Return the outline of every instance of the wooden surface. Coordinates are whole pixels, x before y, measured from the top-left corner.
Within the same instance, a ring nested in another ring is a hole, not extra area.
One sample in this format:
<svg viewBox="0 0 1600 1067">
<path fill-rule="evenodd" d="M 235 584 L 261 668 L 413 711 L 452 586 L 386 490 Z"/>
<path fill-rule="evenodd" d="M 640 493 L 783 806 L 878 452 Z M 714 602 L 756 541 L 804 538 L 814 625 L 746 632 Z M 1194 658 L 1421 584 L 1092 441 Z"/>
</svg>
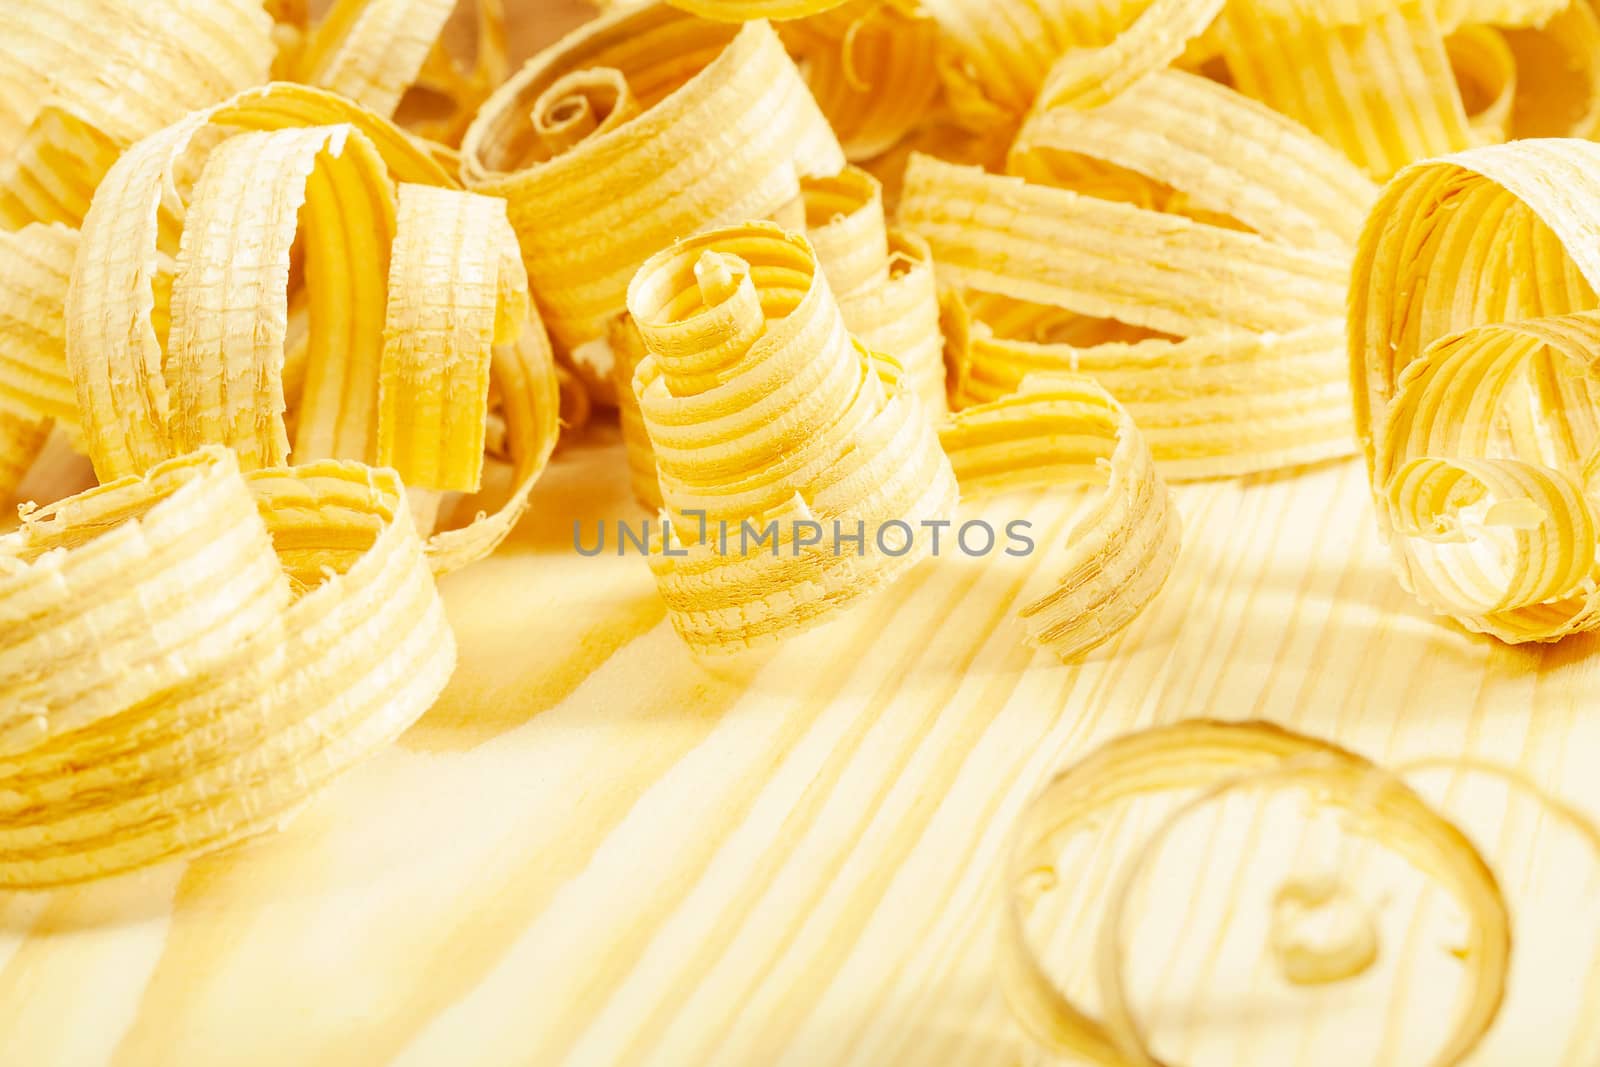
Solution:
<svg viewBox="0 0 1600 1067">
<path fill-rule="evenodd" d="M 625 497 L 620 452 L 604 441 L 566 450 L 537 494 L 534 515 L 502 555 L 445 582 L 464 662 L 444 701 L 392 751 L 345 780 L 282 834 L 226 854 L 97 888 L 0 898 L 0 1062 L 9 1065 L 494 1065 L 511 1064 L 970 1065 L 1032 1062 L 993 984 L 995 874 L 1018 808 L 1051 771 L 1121 731 L 1191 715 L 1262 716 L 1342 739 L 1373 755 L 1479 752 L 1520 765 L 1592 812 L 1600 809 L 1600 724 L 1592 643 L 1518 652 L 1464 635 L 1425 617 L 1396 589 L 1374 539 L 1361 470 L 1354 464 L 1180 491 L 1190 536 L 1170 589 L 1124 638 L 1081 668 L 1058 667 L 1023 650 L 1014 608 L 1051 576 L 1051 554 L 1004 563 L 938 559 L 862 610 L 760 662 L 711 670 L 691 659 L 669 630 L 643 561 L 574 557 L 570 521 L 637 513 Z M 1509 1008 L 1504 1037 L 1478 1063 L 1555 1064 L 1573 1025 L 1593 930 L 1578 925 L 1543 949 Z M 1317 1040 L 1288 1060 L 1253 1038 L 1201 1063 L 1359 1062 L 1334 1001 Z M 1001 497 L 974 514 L 1033 519 L 1042 546 L 1061 542 L 1080 498 L 1072 493 Z M 1147 902 L 1181 923 L 1165 953 L 1211 936 L 1186 920 L 1213 863 L 1188 867 Z M 1575 920 L 1596 886 L 1564 859 L 1546 879 Z M 1454 980 L 1422 989 L 1400 977 L 1421 1020 L 1440 1019 Z M 1084 931 L 1063 918 L 1056 932 L 1067 966 L 1087 960 Z M 1525 818 L 1513 836 L 1518 849 L 1552 836 Z M 1215 1021 L 1236 1042 L 1242 1021 L 1225 1007 Z M 1228 979 L 1226 966 L 1194 979 L 1202 989 Z M 1391 1019 L 1402 1038 L 1419 1024 Z M 1373 984 L 1379 1010 L 1394 996 Z"/>
<path fill-rule="evenodd" d="M 1272 718 L 1390 758 L 1477 753 L 1515 764 L 1592 814 L 1600 812 L 1600 679 L 1592 641 L 1512 651 L 1430 620 L 1395 586 L 1375 539 L 1362 472 L 1356 464 L 1180 490 L 1188 543 L 1168 591 L 1124 638 L 1081 667 L 1061 667 L 1024 651 L 1014 610 L 1054 577 L 1050 552 L 1022 561 L 937 560 L 849 617 L 760 661 L 710 669 L 689 657 L 669 629 L 643 561 L 575 557 L 570 522 L 635 516 L 614 441 L 565 448 L 536 495 L 533 516 L 500 556 L 444 583 L 463 658 L 448 695 L 393 751 L 348 777 L 279 836 L 189 865 L 72 892 L 0 895 L 0 1065 L 34 1067 L 277 1067 L 574 1065 L 956 1067 L 1037 1062 L 996 991 L 993 966 L 1000 858 L 1019 809 L 1049 774 L 1121 731 L 1196 715 Z M 1212 828 L 1170 859 L 1144 900 L 1135 993 L 1183 1031 L 1162 1046 L 1196 1064 L 1423 1064 L 1454 994 L 1451 911 L 1397 890 L 1383 898 L 1384 964 L 1352 989 L 1313 999 L 1308 1013 L 1276 987 L 1249 932 L 1220 948 L 1212 928 L 1237 890 L 1240 846 Z M 1506 802 L 1475 825 L 1523 917 L 1512 1001 L 1478 1064 L 1595 1064 L 1593 951 L 1600 918 L 1593 861 L 1527 807 Z M 1139 828 L 1118 822 L 1069 864 L 1059 904 L 1042 909 L 1038 933 L 1052 962 L 1083 986 L 1098 893 Z M 996 500 L 971 514 L 1033 520 L 1042 547 L 1062 542 L 1081 497 L 1040 493 Z M 516 23 L 519 54 L 572 25 L 586 5 L 547 3 Z M 1262 834 L 1254 845 L 1280 857 L 1299 848 Z"/>
</svg>

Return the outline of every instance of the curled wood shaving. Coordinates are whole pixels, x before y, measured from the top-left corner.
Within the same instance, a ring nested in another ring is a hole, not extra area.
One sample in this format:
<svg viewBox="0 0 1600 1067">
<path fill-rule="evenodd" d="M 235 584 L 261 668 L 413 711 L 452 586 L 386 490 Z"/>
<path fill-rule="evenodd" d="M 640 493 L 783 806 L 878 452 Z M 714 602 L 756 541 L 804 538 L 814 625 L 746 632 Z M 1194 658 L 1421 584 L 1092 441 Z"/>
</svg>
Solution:
<svg viewBox="0 0 1600 1067">
<path fill-rule="evenodd" d="M 1504 998 L 1511 946 L 1510 919 L 1500 885 L 1471 841 L 1394 775 L 1335 745 L 1264 723 L 1226 723 L 1198 720 L 1127 735 L 1109 743 L 1051 781 L 1023 814 L 1007 871 L 1009 891 L 1001 938 L 1001 984 L 1018 1019 L 1047 1050 L 1111 1067 L 1148 1067 L 1159 1064 L 1128 998 L 1124 976 L 1130 902 L 1166 840 L 1197 812 L 1239 792 L 1297 790 L 1344 813 L 1353 831 L 1386 846 L 1454 897 L 1468 920 L 1466 943 L 1459 956 L 1466 973 L 1448 1034 L 1429 1063 L 1438 1067 L 1464 1062 L 1492 1025 Z M 1184 791 L 1199 793 L 1158 824 L 1114 880 L 1091 957 L 1101 1004 L 1098 1016 L 1070 1000 L 1041 961 L 1027 931 L 1026 918 L 1041 895 L 1063 876 L 1054 869 L 1063 842 L 1112 808 L 1138 797 Z M 1366 953 L 1358 935 L 1356 958 L 1340 960 L 1338 969 L 1360 974 Z M 1301 894 L 1292 884 L 1284 892 Z"/>
<path fill-rule="evenodd" d="M 845 164 L 839 144 L 773 29 L 765 21 L 736 26 L 706 22 L 670 7 L 656 4 L 600 18 L 536 57 L 490 98 L 464 140 L 462 169 L 470 188 L 506 199 L 536 301 L 559 349 L 605 381 L 614 360 L 605 343 L 612 324 L 625 310 L 627 286 L 646 258 L 700 229 L 772 216 L 799 198 L 801 177 L 836 174 Z M 556 114 L 597 104 L 589 84 L 561 80 L 584 70 L 586 79 L 604 78 L 612 108 L 638 109 L 631 119 L 597 122 L 587 136 L 551 144 L 534 125 Z M 712 141 L 725 150 L 703 150 Z"/>
<path fill-rule="evenodd" d="M 77 436 L 76 396 L 66 363 L 64 327 L 60 315 L 78 246 L 78 233 L 58 224 L 32 224 L 14 233 L 0 233 L 0 501 L 9 499 L 35 460 L 52 424 L 58 424 L 72 436 Z"/>
<path fill-rule="evenodd" d="M 1344 831 L 1389 849 L 1453 898 L 1468 921 L 1465 943 L 1451 952 L 1465 971 L 1450 1029 L 1426 1063 L 1439 1067 L 1467 1062 L 1496 1021 L 1505 1001 L 1512 946 L 1511 918 L 1502 888 L 1480 852 L 1453 821 L 1415 793 L 1405 780 L 1429 770 L 1485 776 L 1530 800 L 1576 833 L 1591 853 L 1600 860 L 1600 829 L 1584 812 L 1554 796 L 1518 770 L 1475 758 L 1426 757 L 1387 770 L 1333 744 L 1267 723 L 1194 720 L 1122 735 L 1052 779 L 1029 805 L 1020 820 L 1007 871 L 1008 891 L 1002 923 L 1001 968 L 1003 989 L 1019 1020 L 1045 1050 L 1112 1067 L 1161 1067 L 1129 998 L 1125 976 L 1134 902 L 1166 845 L 1197 815 L 1238 794 L 1305 793 L 1316 809 L 1338 812 Z M 1094 830 L 1108 815 L 1134 800 L 1172 793 L 1180 800 L 1141 840 L 1109 884 L 1089 959 L 1099 998 L 1099 1015 L 1070 999 L 1041 959 L 1027 926 L 1041 898 L 1066 879 L 1056 866 L 1069 839 Z M 1291 876 L 1272 894 L 1267 946 L 1287 983 L 1303 988 L 1355 980 L 1369 971 L 1381 952 L 1375 911 L 1341 870 L 1314 876 Z M 1310 919 L 1320 919 L 1324 932 L 1313 932 Z"/>
<path fill-rule="evenodd" d="M 34 221 L 79 225 L 98 181 L 122 149 L 192 112 L 266 80 L 273 53 L 270 19 L 258 0 L 154 0 L 131 4 L 120 0 L 62 0 L 50 3 L 7 3 L 0 19 L 0 169 L 0 228 L 17 229 Z"/>
<path fill-rule="evenodd" d="M 972 295 L 957 301 L 950 333 L 958 367 L 957 402 L 985 401 L 1004 394 L 1035 372 L 1085 372 L 1096 378 L 1120 399 L 1149 438 L 1157 463 L 1175 478 L 1235 474 L 1345 454 L 1350 450 L 1347 390 L 1338 355 L 1347 254 L 1336 249 L 1296 246 L 1250 233 L 1056 187 L 917 157 L 912 160 L 900 209 L 901 223 L 928 240 L 942 282 Z M 1073 329 L 1087 320 L 1114 320 L 1119 329 L 1073 343 Z"/>
<path fill-rule="evenodd" d="M 1127 413 L 1092 379 L 1075 376 L 1030 377 L 1016 394 L 959 412 L 940 436 L 965 493 L 1029 487 L 1081 484 L 1106 487 L 1102 498 L 1069 535 L 1065 572 L 1055 590 L 1022 609 L 1033 646 L 1053 650 L 1063 661 L 1079 658 L 1117 635 L 1138 616 L 1163 587 L 1178 557 L 1182 522 L 1143 439 Z"/>
<path fill-rule="evenodd" d="M 941 80 L 938 24 L 915 3 L 896 0 L 852 0 L 827 11 L 778 26 L 781 34 L 849 159 L 863 162 L 888 152 L 919 125 L 939 96 Z"/>
<path fill-rule="evenodd" d="M 635 371 L 633 386 L 654 451 L 662 498 L 684 555 L 663 550 L 651 558 L 675 627 L 695 650 L 720 655 L 766 644 L 815 625 L 903 574 L 928 554 L 929 540 L 915 535 L 904 552 L 900 532 L 887 550 L 880 535 L 891 522 L 917 533 L 925 522 L 951 519 L 956 501 L 956 481 L 932 427 L 903 382 L 901 369 L 853 340 L 808 241 L 770 224 L 750 224 L 694 237 L 649 260 L 629 289 L 629 308 L 647 352 Z M 765 529 L 776 529 L 775 544 L 752 548 L 743 540 L 747 528 Z M 865 536 L 858 550 L 840 542 L 840 533 Z M 740 541 L 731 550 L 721 542 L 724 528 Z"/>
<path fill-rule="evenodd" d="M 335 461 L 242 473 L 232 452 L 211 448 L 29 514 L 22 530 L 0 541 L 0 812 L 0 885 L 36 888 L 96 878 L 219 847 L 272 828 L 335 776 L 384 746 L 433 703 L 452 671 L 456 650 L 421 545 L 404 507 L 404 488 L 393 474 Z"/>
<path fill-rule="evenodd" d="M 1599 442 L 1588 373 L 1600 334 L 1594 286 L 1600 278 L 1592 240 L 1600 221 L 1587 202 L 1588 173 L 1600 156 L 1589 142 L 1532 140 L 1481 149 L 1405 171 L 1383 194 L 1362 243 L 1352 287 L 1349 333 L 1357 423 L 1365 448 L 1380 524 L 1400 580 L 1428 606 L 1468 627 L 1513 642 L 1546 641 L 1600 626 L 1595 513 L 1587 491 Z"/>
<path fill-rule="evenodd" d="M 554 368 L 538 322 L 529 321 L 525 283 L 502 203 L 446 189 L 409 189 L 397 218 L 395 178 L 443 184 L 437 166 L 383 119 L 330 95 L 284 87 L 253 94 L 194 116 L 133 148 L 108 173 L 86 221 L 67 308 L 67 362 L 74 380 L 87 450 L 103 480 L 128 476 L 209 443 L 233 447 L 246 469 L 327 458 L 402 465 L 418 489 L 477 490 L 483 430 L 462 439 L 462 428 L 485 425 L 489 375 L 504 375 L 515 404 L 503 411 L 520 475 L 510 499 L 473 534 L 453 533 L 431 544 L 441 572 L 487 553 L 508 533 L 555 441 Z M 285 372 L 291 255 L 304 218 L 303 253 L 311 325 L 290 437 Z M 181 244 L 169 276 L 163 265 L 164 191 L 202 133 L 233 132 L 209 147 L 183 221 Z M 453 469 L 423 468 L 423 454 Z"/>
<path fill-rule="evenodd" d="M 36 429 L 56 424 L 85 447 L 105 485 L 41 509 L 23 509 L 22 529 L 0 543 L 0 885 L 33 887 L 87 880 L 214 849 L 277 826 L 331 779 L 385 745 L 435 701 L 454 667 L 454 648 L 433 577 L 487 555 L 511 530 L 556 440 L 557 382 L 550 349 L 530 307 L 525 277 L 503 202 L 456 190 L 428 149 L 362 106 L 320 90 L 277 84 L 199 111 L 130 147 L 100 181 L 80 233 L 39 223 L 0 237 L 12 252 L 0 272 L 0 331 L 10 343 L 0 370 L 0 465 L 9 479 L 32 459 Z M 494 512 L 422 540 L 412 515 L 434 516 L 442 492 L 476 492 L 482 479 L 491 392 L 516 483 Z"/>
</svg>

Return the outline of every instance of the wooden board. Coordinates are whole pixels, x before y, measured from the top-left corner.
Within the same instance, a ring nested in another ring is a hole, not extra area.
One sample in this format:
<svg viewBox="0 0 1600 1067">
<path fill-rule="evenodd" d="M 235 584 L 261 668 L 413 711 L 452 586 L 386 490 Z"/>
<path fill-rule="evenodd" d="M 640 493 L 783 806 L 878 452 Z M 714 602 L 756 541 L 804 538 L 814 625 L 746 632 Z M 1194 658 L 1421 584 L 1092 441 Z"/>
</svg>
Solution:
<svg viewBox="0 0 1600 1067">
<path fill-rule="evenodd" d="M 444 701 L 394 750 L 346 779 L 282 834 L 223 855 L 99 887 L 0 898 L 0 1063 L 43 1067 L 602 1064 L 1015 1065 L 1028 1056 L 993 982 L 997 868 L 1018 808 L 1051 772 L 1118 732 L 1197 714 L 1268 718 L 1341 739 L 1375 755 L 1478 752 L 1515 763 L 1593 812 L 1600 809 L 1600 731 L 1592 641 L 1520 652 L 1464 635 L 1428 618 L 1396 588 L 1375 538 L 1359 465 L 1181 489 L 1190 538 L 1168 591 L 1128 634 L 1085 666 L 1067 668 L 1022 649 L 1015 607 L 1051 577 L 1051 553 L 1002 563 L 947 558 L 926 564 L 898 589 L 757 664 L 709 669 L 689 657 L 666 624 L 642 560 L 574 556 L 571 521 L 640 514 L 627 499 L 615 442 L 567 448 L 537 494 L 533 516 L 502 555 L 445 582 L 464 662 Z M 1566 978 L 1535 976 L 1511 1045 L 1478 1062 L 1556 1064 L 1583 990 Z M 999 498 L 975 514 L 1030 517 L 1044 546 L 1061 542 L 1081 499 L 1074 493 Z M 1149 905 L 1186 913 L 1195 885 L 1166 884 Z M 1438 1018 L 1451 989 L 1422 990 L 1415 1010 Z M 1265 1051 L 1204 1062 L 1285 1063 Z"/>
<path fill-rule="evenodd" d="M 1052 579 L 1052 554 L 1002 563 L 943 558 L 844 620 L 756 663 L 710 668 L 689 658 L 670 630 L 641 560 L 577 558 L 570 523 L 642 515 L 628 500 L 614 440 L 566 447 L 536 496 L 533 516 L 499 557 L 445 582 L 463 663 L 445 699 L 394 750 L 349 777 L 278 836 L 201 862 L 57 894 L 0 894 L 0 1065 L 35 1067 L 275 1067 L 575 1065 L 957 1067 L 1038 1062 L 997 993 L 993 967 L 1000 863 L 1017 812 L 1051 773 L 1123 731 L 1197 715 L 1266 718 L 1341 740 L 1379 758 L 1477 753 L 1515 764 L 1590 813 L 1600 812 L 1600 700 L 1593 639 L 1518 651 L 1464 635 L 1430 618 L 1397 589 L 1375 537 L 1363 475 L 1356 464 L 1180 490 L 1188 541 L 1169 590 L 1126 636 L 1081 667 L 1061 667 L 1022 649 L 1015 608 Z M 1386 900 L 1385 971 L 1291 1019 L 1263 990 L 1255 944 L 1219 953 L 1205 918 L 1236 886 L 1227 841 L 1201 836 L 1139 905 L 1154 936 L 1155 980 L 1135 969 L 1135 993 L 1192 1008 L 1196 992 L 1238 984 L 1248 996 L 1205 1006 L 1199 1031 L 1174 1047 L 1192 1063 L 1417 1065 L 1451 1005 L 1447 941 L 1417 944 L 1404 930 L 1430 930 L 1411 899 Z M 1592 861 L 1561 846 L 1550 822 L 1509 806 L 1477 824 L 1524 911 L 1514 997 L 1478 1064 L 1593 1066 L 1594 1008 L 1593 957 L 1600 905 Z M 1043 916 L 1053 961 L 1083 977 L 1095 915 L 1069 893 Z M 1033 520 L 1042 547 L 1062 542 L 1082 499 L 1074 493 L 999 499 L 973 514 Z M 524 56 L 588 14 L 583 0 L 514 2 L 513 50 Z M 1067 869 L 1090 898 L 1123 858 L 1138 825 Z"/>
</svg>

